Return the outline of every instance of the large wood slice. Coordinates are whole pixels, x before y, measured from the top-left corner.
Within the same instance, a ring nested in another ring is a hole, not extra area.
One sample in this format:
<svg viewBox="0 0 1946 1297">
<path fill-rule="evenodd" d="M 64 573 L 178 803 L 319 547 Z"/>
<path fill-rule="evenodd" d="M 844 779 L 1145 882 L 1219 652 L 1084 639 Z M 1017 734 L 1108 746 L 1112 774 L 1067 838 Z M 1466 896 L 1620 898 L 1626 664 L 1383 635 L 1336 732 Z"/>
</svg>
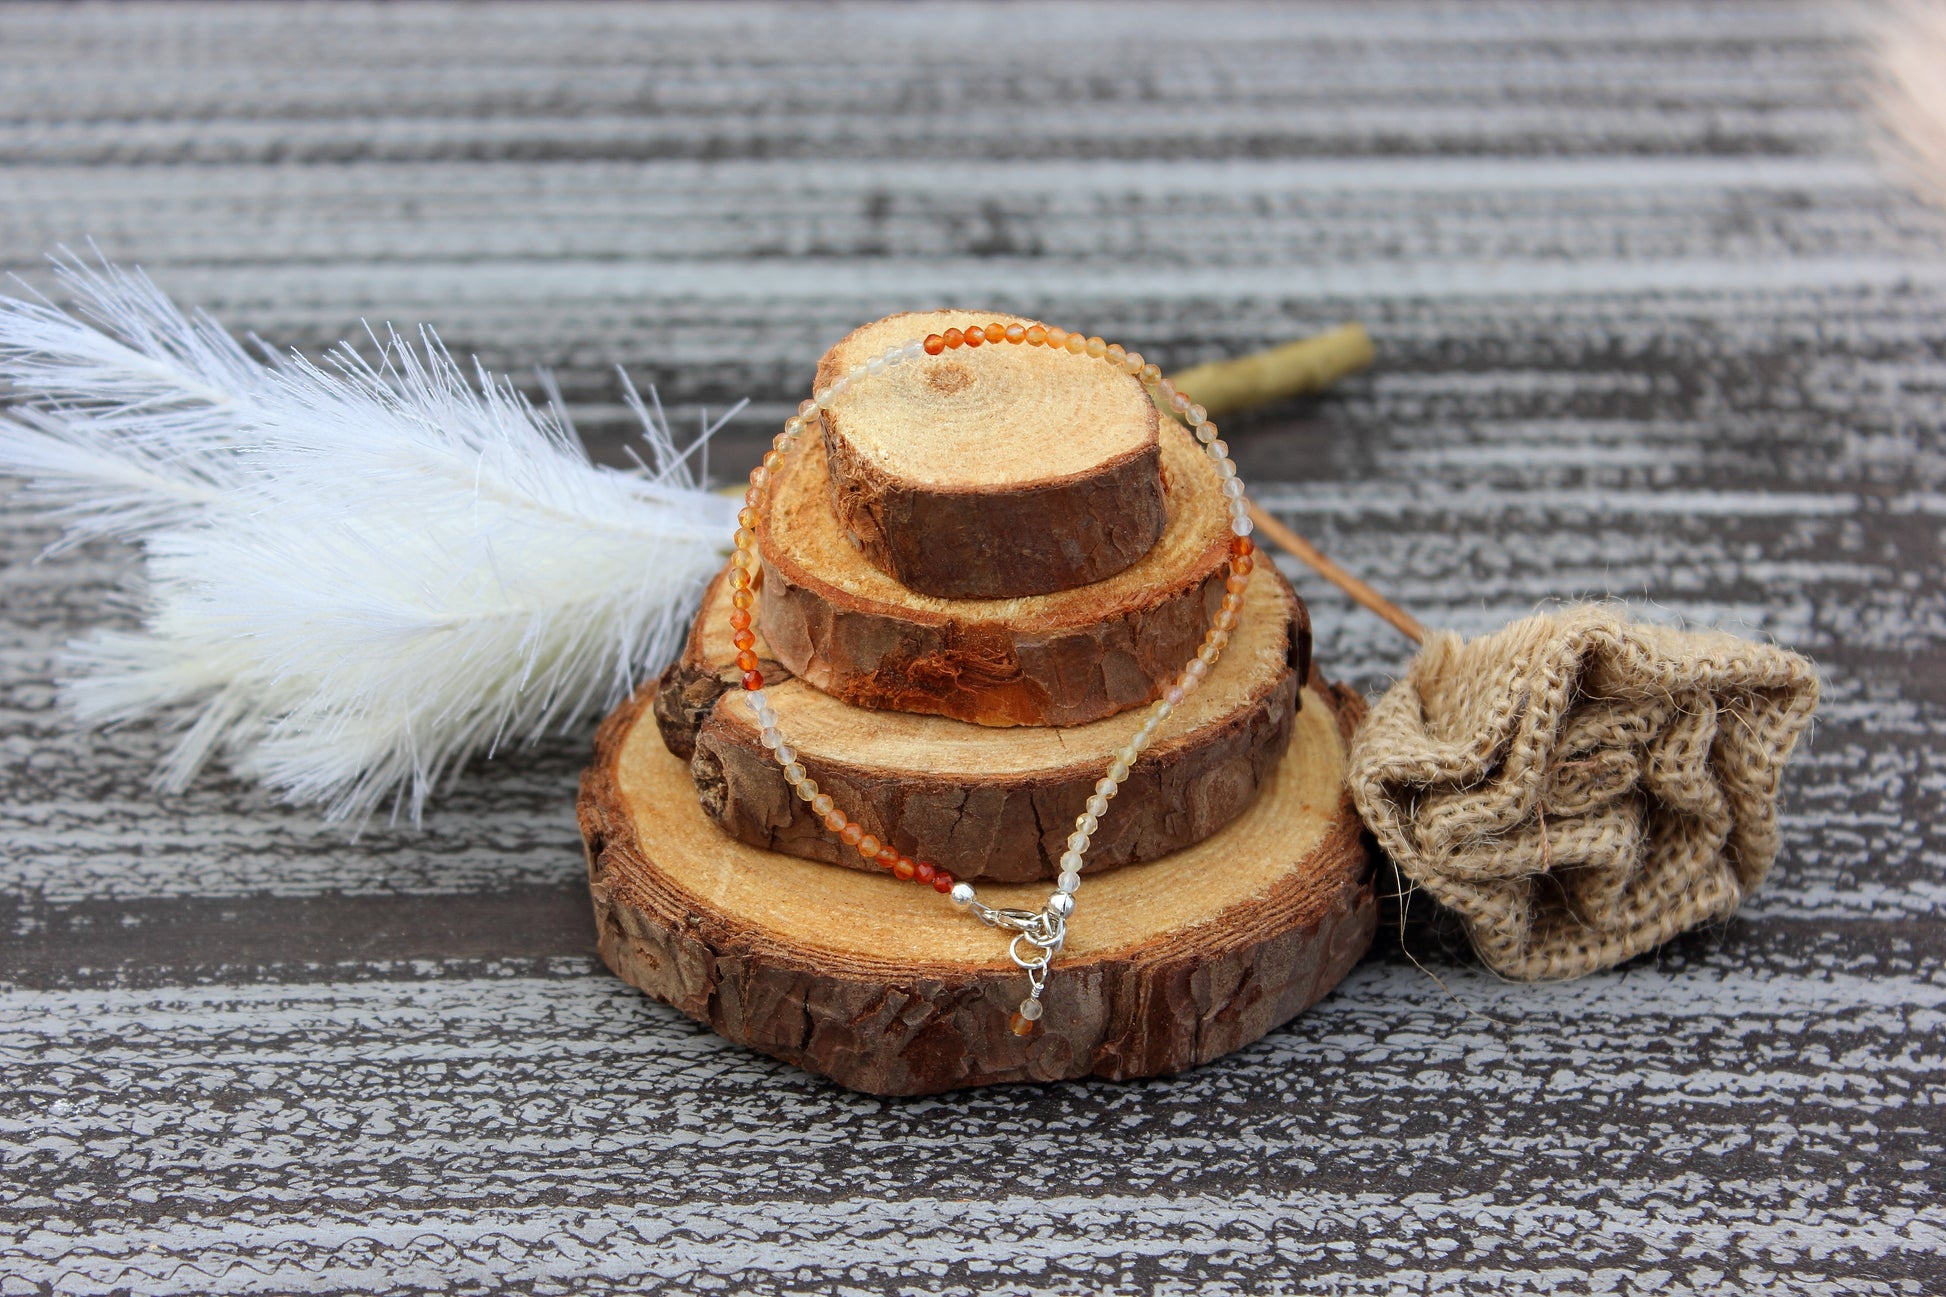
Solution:
<svg viewBox="0 0 1946 1297">
<path fill-rule="evenodd" d="M 867 831 L 913 858 L 933 860 L 960 878 L 1011 881 L 1055 877 L 1067 835 L 1102 772 L 1139 721 L 1119 716 L 1066 729 L 985 727 L 940 717 L 865 711 L 824 695 L 765 660 L 766 689 L 785 735 L 813 776 Z M 1309 675 L 1310 631 L 1305 605 L 1268 563 L 1253 576 L 1235 638 L 1203 687 L 1189 698 L 1138 764 L 1087 854 L 1089 873 L 1150 860 L 1203 840 L 1241 814 L 1272 775 L 1288 743 L 1299 684 Z M 720 577 L 708 592 L 682 657 L 665 672 L 656 696 L 655 713 L 669 750 L 691 760 L 702 807 L 722 828 L 743 842 L 804 857 L 877 870 L 836 840 L 786 783 L 749 710 L 739 703 L 741 671 L 735 666 L 727 582 Z M 755 652 L 772 657 L 760 635 Z"/>
<path fill-rule="evenodd" d="M 831 497 L 840 520 L 864 556 L 903 586 L 946 598 L 996 598 L 1047 593 L 1101 581 L 1140 559 L 1162 534 L 1165 522 L 1156 408 L 1138 381 L 1097 361 L 1026 345 L 1002 344 L 959 349 L 888 370 L 850 389 L 826 418 Z M 1001 313 L 943 312 L 897 314 L 854 331 L 825 354 L 816 379 L 820 389 L 895 345 L 950 329 L 1037 322 Z"/>
<path fill-rule="evenodd" d="M 1344 786 L 1344 744 L 1361 707 L 1349 693 L 1314 686 L 1297 714 L 1289 751 L 1257 801 L 1224 831 L 1186 851 L 1109 873 L 1084 885 L 1067 944 L 1048 981 L 1041 1029 L 1026 1039 L 1010 1033 L 1009 1015 L 1026 991 L 1026 978 L 1006 956 L 1006 939 L 922 886 L 770 852 L 727 838 L 698 806 L 686 763 L 668 751 L 647 716 L 646 691 L 604 723 L 578 799 L 601 955 L 620 977 L 727 1037 L 863 1091 L 917 1095 L 997 1082 L 1157 1075 L 1204 1063 L 1252 1041 L 1312 1004 L 1340 980 L 1370 944 L 1377 914 L 1364 835 Z M 989 904 L 1038 908 L 1048 892 L 1044 884 L 983 886 Z"/>
<path fill-rule="evenodd" d="M 1074 725 L 1093 721 L 1157 697 L 1196 649 L 1221 599 L 1231 533 L 1216 469 L 1182 429 L 1172 424 L 1160 431 L 1168 516 L 1163 535 L 1142 559 L 1108 579 L 1074 590 L 1006 600 L 941 599 L 909 590 L 864 559 L 839 524 L 830 504 L 827 463 L 817 438 L 808 436 L 774 476 L 758 531 L 764 562 L 764 630 L 771 650 L 794 674 L 834 697 L 864 707 L 942 715 L 986 725 Z"/>
</svg>

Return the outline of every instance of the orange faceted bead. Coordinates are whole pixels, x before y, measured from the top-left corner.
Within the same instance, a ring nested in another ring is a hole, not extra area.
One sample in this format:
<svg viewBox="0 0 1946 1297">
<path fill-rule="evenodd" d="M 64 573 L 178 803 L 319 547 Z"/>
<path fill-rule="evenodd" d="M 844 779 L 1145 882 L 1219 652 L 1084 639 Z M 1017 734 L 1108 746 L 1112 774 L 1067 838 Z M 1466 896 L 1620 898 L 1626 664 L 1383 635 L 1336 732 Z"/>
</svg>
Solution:
<svg viewBox="0 0 1946 1297">
<path fill-rule="evenodd" d="M 1020 344 L 1025 340 L 1026 330 L 1025 326 L 1016 323 L 1006 327 L 1003 332 L 1004 340 L 1010 344 Z"/>
<path fill-rule="evenodd" d="M 1053 326 L 1048 326 L 1045 331 L 1045 342 L 1050 348 L 1061 349 L 1065 348 L 1069 335 L 1067 330 Z"/>
<path fill-rule="evenodd" d="M 1246 556 L 1252 553 L 1256 547 L 1253 541 L 1247 536 L 1235 536 L 1231 542 L 1231 552 L 1238 556 Z"/>
<path fill-rule="evenodd" d="M 1027 345 L 1038 346 L 1045 345 L 1048 341 L 1047 331 L 1043 326 L 1033 325 L 1026 328 L 1023 334 L 1023 340 Z"/>
<path fill-rule="evenodd" d="M 843 812 L 835 808 L 824 816 L 825 827 L 830 831 L 841 835 L 850 827 L 848 819 Z"/>
<path fill-rule="evenodd" d="M 876 854 L 876 862 L 888 869 L 892 869 L 900 857 L 895 848 L 888 844 L 880 847 Z"/>
<path fill-rule="evenodd" d="M 1035 1023 L 1025 1017 L 1019 1012 L 1015 1012 L 1010 1019 L 1010 1028 L 1015 1035 L 1023 1037 L 1030 1035 L 1035 1029 Z"/>
<path fill-rule="evenodd" d="M 984 344 L 986 339 L 984 330 L 978 326 L 972 326 L 963 331 L 963 344 L 970 348 L 976 348 Z"/>
<path fill-rule="evenodd" d="M 732 570 L 731 579 L 732 588 L 740 592 L 747 591 L 752 582 L 748 571 L 741 568 Z"/>
<path fill-rule="evenodd" d="M 946 340 L 940 334 L 930 334 L 924 339 L 923 348 L 926 354 L 934 356 L 941 354 L 946 347 Z"/>
<path fill-rule="evenodd" d="M 859 840 L 853 844 L 861 857 L 868 859 L 875 859 L 881 848 L 880 840 L 871 834 L 863 834 Z"/>
<path fill-rule="evenodd" d="M 893 864 L 892 871 L 895 877 L 902 881 L 909 881 L 915 876 L 916 866 L 914 862 L 908 858 L 902 856 Z"/>
<path fill-rule="evenodd" d="M 990 343 L 999 343 L 1007 338 L 1007 327 L 998 322 L 991 322 L 986 327 L 984 332 L 985 340 Z"/>
<path fill-rule="evenodd" d="M 934 890 L 942 894 L 950 893 L 954 883 L 953 877 L 944 870 L 936 870 L 931 882 Z"/>
<path fill-rule="evenodd" d="M 844 825 L 839 832 L 840 839 L 848 846 L 856 847 L 860 844 L 864 836 L 864 829 L 854 821 Z"/>
<path fill-rule="evenodd" d="M 733 630 L 744 630 L 751 626 L 752 622 L 751 614 L 747 610 L 739 608 L 732 612 L 729 620 Z"/>
<path fill-rule="evenodd" d="M 914 877 L 916 881 L 929 885 L 933 880 L 937 872 L 936 866 L 926 861 L 920 861 L 915 864 Z"/>
<path fill-rule="evenodd" d="M 740 581 L 733 579 L 734 592 L 732 596 L 732 603 L 734 608 L 740 611 L 751 609 L 755 601 L 755 597 L 747 587 L 747 578 Z M 734 577 L 744 577 L 743 572 L 734 573 Z"/>
<path fill-rule="evenodd" d="M 732 639 L 734 646 L 740 650 L 754 649 L 755 638 L 754 633 L 747 629 L 739 629 L 734 632 Z"/>
<path fill-rule="evenodd" d="M 956 349 L 964 344 L 964 337 L 960 329 L 950 327 L 943 336 L 943 344 L 948 349 Z"/>
<path fill-rule="evenodd" d="M 754 670 L 747 670 L 742 677 L 743 688 L 747 691 L 754 691 L 763 687 L 763 678 L 759 672 Z"/>
<path fill-rule="evenodd" d="M 760 661 L 755 654 L 747 648 L 737 653 L 736 664 L 741 671 L 750 672 L 757 670 Z"/>
<path fill-rule="evenodd" d="M 758 511 L 753 507 L 746 506 L 738 512 L 737 519 L 741 527 L 754 529 L 759 517 Z"/>
</svg>

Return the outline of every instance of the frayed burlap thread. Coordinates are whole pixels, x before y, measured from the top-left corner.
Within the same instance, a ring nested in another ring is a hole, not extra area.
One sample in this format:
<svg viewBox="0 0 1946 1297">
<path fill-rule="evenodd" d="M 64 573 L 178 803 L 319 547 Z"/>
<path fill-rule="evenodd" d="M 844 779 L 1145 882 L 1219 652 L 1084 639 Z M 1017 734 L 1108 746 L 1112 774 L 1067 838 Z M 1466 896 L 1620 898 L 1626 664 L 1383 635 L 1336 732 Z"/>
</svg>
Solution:
<svg viewBox="0 0 1946 1297">
<path fill-rule="evenodd" d="M 1777 854 L 1776 799 L 1782 768 L 1817 705 L 1817 680 L 1812 663 L 1795 653 L 1714 631 L 1694 632 L 1634 623 L 1609 606 L 1594 604 L 1533 617 L 1467 643 L 1451 633 L 1432 634 L 1404 678 L 1376 703 L 1353 741 L 1349 767 L 1353 797 L 1367 825 L 1407 878 L 1459 915 L 1479 956 L 1503 976 L 1522 980 L 1571 978 L 1620 963 L 1687 929 L 1728 916 L 1763 877 Z"/>
</svg>

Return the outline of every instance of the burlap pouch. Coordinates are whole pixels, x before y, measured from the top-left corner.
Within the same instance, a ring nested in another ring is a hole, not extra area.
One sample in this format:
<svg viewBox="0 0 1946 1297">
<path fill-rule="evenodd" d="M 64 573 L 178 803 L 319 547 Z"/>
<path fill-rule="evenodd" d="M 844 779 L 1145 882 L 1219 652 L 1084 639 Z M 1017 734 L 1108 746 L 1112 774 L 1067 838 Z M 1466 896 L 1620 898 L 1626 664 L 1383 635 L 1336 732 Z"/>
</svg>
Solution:
<svg viewBox="0 0 1946 1297">
<path fill-rule="evenodd" d="M 1478 953 L 1495 972 L 1518 979 L 1569 978 L 1619 963 L 1688 928 L 1729 915 L 1764 875 L 1778 851 L 1775 805 L 1781 769 L 1816 707 L 1814 667 L 1801 655 L 1716 632 L 1688 632 L 1630 622 L 1611 607 L 1585 604 L 1555 615 L 1533 617 L 1468 643 L 1449 633 L 1433 634 L 1405 677 L 1375 705 L 1351 745 L 1351 790 L 1365 821 L 1404 875 L 1460 916 Z"/>
</svg>

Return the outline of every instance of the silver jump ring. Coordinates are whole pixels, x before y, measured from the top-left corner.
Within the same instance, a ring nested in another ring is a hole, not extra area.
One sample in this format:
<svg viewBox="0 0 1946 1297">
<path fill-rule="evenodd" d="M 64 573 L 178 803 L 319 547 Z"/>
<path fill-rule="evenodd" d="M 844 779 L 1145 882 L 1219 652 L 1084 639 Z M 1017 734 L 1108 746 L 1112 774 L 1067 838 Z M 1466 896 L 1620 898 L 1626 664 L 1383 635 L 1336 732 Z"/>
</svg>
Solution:
<svg viewBox="0 0 1946 1297">
<path fill-rule="evenodd" d="M 1038 969 L 1045 970 L 1051 959 L 1051 949 L 1034 940 L 1031 934 L 1021 931 L 1012 940 L 1009 947 L 1010 956 L 1017 965 L 1030 971 Z M 1023 958 L 1019 949 L 1020 945 L 1025 940 L 1035 947 L 1037 953 L 1035 958 Z"/>
</svg>

